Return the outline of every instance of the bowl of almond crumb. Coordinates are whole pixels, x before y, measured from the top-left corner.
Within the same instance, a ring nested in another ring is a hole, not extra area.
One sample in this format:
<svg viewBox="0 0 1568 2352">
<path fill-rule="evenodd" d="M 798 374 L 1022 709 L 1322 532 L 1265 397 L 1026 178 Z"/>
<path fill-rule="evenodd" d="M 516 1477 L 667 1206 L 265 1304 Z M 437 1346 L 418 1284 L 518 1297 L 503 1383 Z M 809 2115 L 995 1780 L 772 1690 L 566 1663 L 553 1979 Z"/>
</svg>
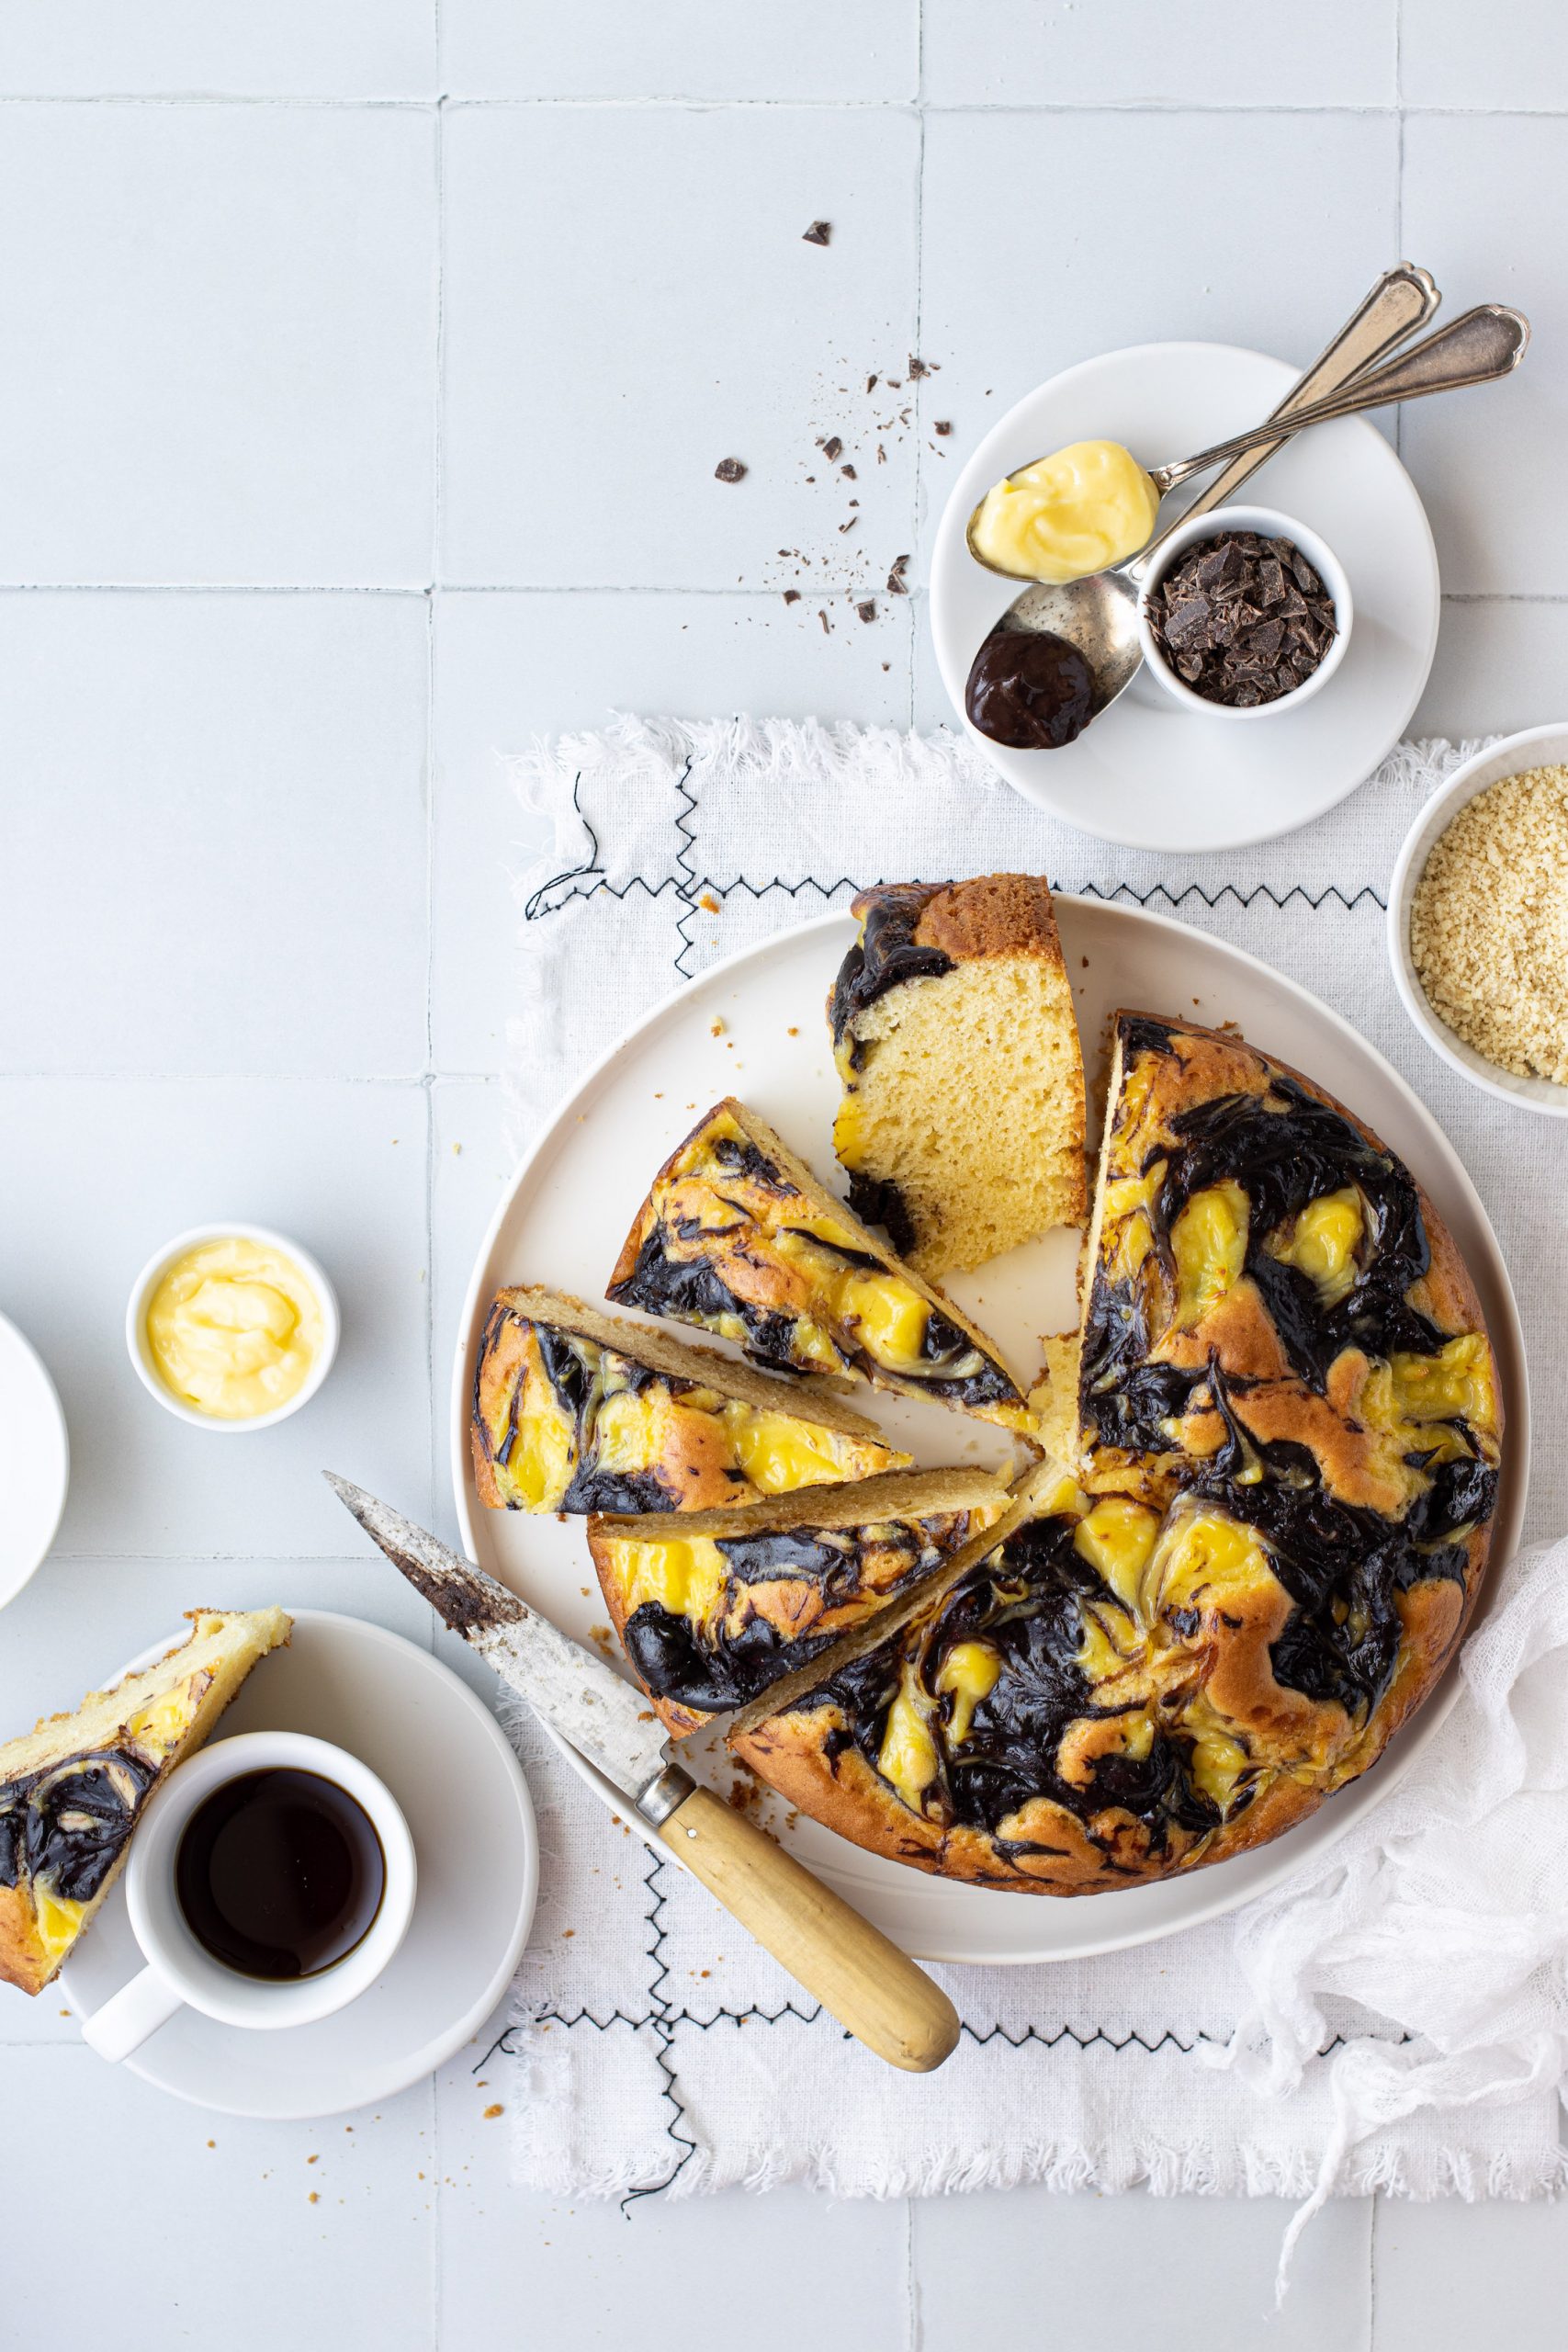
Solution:
<svg viewBox="0 0 1568 2352">
<path fill-rule="evenodd" d="M 1406 1011 L 1436 1053 L 1476 1084 L 1506 1101 L 1546 1114 L 1568 1117 L 1568 727 L 1549 727 L 1517 734 L 1466 763 L 1430 800 L 1412 829 L 1394 867 L 1388 905 L 1389 944 L 1395 979 Z"/>
</svg>

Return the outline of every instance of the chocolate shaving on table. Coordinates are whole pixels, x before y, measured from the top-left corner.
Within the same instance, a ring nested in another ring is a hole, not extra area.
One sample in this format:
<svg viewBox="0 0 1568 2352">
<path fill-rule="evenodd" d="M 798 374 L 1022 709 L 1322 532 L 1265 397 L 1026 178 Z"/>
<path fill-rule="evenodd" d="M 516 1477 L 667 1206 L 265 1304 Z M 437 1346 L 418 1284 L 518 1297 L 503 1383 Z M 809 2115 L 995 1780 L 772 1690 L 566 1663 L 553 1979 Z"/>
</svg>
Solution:
<svg viewBox="0 0 1568 2352">
<path fill-rule="evenodd" d="M 951 435 L 953 431 L 953 424 L 951 420 L 939 420 L 934 423 L 934 431 L 940 436 L 946 436 Z"/>
<path fill-rule="evenodd" d="M 803 234 L 802 241 L 827 247 L 830 239 L 832 224 L 827 220 L 820 220 L 813 221 Z"/>
<path fill-rule="evenodd" d="M 869 623 L 874 621 L 876 615 L 876 607 L 874 598 L 857 603 L 855 609 L 860 619 L 863 622 Z"/>
<path fill-rule="evenodd" d="M 715 479 L 727 483 L 736 483 L 745 478 L 748 469 L 739 458 L 729 457 L 722 459 L 715 469 Z"/>
<path fill-rule="evenodd" d="M 910 560 L 909 554 L 901 554 L 894 560 L 886 585 L 887 594 L 901 595 L 908 594 L 908 590 L 904 576 Z"/>
<path fill-rule="evenodd" d="M 1199 541 L 1183 554 L 1149 597 L 1148 617 L 1156 641 L 1178 678 L 1203 698 L 1235 708 L 1257 707 L 1278 699 L 1302 684 L 1322 662 L 1337 634 L 1333 600 L 1307 558 L 1290 539 L 1234 531 Z"/>
<path fill-rule="evenodd" d="M 818 442 L 824 456 L 830 462 L 836 462 L 840 456 L 843 445 L 840 437 L 834 435 Z"/>
</svg>

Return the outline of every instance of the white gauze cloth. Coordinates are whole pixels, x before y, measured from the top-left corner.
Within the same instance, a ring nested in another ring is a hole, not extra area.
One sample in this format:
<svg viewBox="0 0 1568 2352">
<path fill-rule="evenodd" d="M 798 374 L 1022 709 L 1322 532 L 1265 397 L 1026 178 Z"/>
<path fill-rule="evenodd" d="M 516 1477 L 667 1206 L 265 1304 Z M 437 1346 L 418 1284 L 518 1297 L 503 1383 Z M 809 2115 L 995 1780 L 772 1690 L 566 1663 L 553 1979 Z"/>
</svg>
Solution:
<svg viewBox="0 0 1568 2352">
<path fill-rule="evenodd" d="M 849 2041 L 687 1877 L 607 1815 L 529 1722 L 517 1724 L 546 1838 L 542 1896 L 506 2044 L 525 2074 L 513 2097 L 515 2177 L 562 2193 L 691 2192 L 800 2179 L 845 2194 L 894 2195 L 1041 2182 L 1056 2188 L 1265 2194 L 1546 2195 L 1564 2184 L 1559 2101 L 1568 2039 L 1568 1544 L 1495 1565 L 1495 1600 L 1465 1654 L 1462 1694 L 1437 1740 L 1387 1803 L 1281 1890 L 1241 1913 L 1134 1951 L 1031 1968 L 936 1968 L 964 2019 L 959 2051 L 933 2077 L 897 2076 Z M 1440 1119 L 1477 1182 L 1510 1266 L 1527 1331 L 1540 1457 L 1531 1508 L 1537 1533 L 1568 1527 L 1563 1454 L 1551 1437 L 1568 1423 L 1568 1273 L 1562 1244 L 1568 1167 L 1556 1125 L 1483 1096 L 1430 1055 L 1400 1012 L 1384 956 L 1382 899 L 1396 848 L 1420 804 L 1472 746 L 1404 745 L 1331 818 L 1284 839 L 1200 861 L 1108 848 L 1018 799 L 959 739 L 776 722 L 619 721 L 604 735 L 547 744 L 510 762 L 523 802 L 553 820 L 553 851 L 521 879 L 520 1001 L 510 1073 L 520 1142 L 527 1142 L 577 1073 L 680 978 L 879 879 L 1004 869 L 1045 872 L 1057 888 L 1140 899 L 1247 948 L 1325 997 L 1401 1068 Z"/>
</svg>

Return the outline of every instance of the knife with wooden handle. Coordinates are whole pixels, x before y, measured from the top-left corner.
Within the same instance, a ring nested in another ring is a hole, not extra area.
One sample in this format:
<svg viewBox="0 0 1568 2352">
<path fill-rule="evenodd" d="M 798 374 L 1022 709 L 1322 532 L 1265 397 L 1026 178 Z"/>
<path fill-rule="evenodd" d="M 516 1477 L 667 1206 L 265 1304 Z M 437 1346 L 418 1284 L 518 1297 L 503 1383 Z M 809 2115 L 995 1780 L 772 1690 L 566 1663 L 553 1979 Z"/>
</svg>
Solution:
<svg viewBox="0 0 1568 2352">
<path fill-rule="evenodd" d="M 927 2072 L 942 2064 L 956 2045 L 960 2021 L 947 1996 L 902 1951 L 793 1859 L 770 1837 L 671 1762 L 662 1727 L 640 1692 L 493 1578 L 367 1492 L 327 1472 L 329 1484 L 378 1547 L 500 1677 L 622 1793 L 664 1844 L 807 1992 L 876 2056 L 906 2071 Z"/>
</svg>

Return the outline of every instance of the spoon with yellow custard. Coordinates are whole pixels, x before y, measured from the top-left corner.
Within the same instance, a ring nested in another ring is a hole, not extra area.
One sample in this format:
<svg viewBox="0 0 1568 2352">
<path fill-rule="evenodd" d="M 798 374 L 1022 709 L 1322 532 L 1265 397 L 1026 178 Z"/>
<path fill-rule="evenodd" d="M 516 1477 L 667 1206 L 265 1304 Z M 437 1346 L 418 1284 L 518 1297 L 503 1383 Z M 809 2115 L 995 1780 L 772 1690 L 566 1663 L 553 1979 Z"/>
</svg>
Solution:
<svg viewBox="0 0 1568 2352">
<path fill-rule="evenodd" d="M 1439 391 L 1496 379 L 1517 367 L 1529 340 L 1529 323 L 1518 311 L 1489 305 L 1477 308 L 1381 367 L 1360 368 L 1320 399 L 1287 407 L 1256 428 L 1168 466 L 1145 468 L 1123 446 L 1108 440 L 1077 442 L 1014 471 L 990 490 L 970 514 L 965 538 L 976 560 L 1000 575 L 1031 582 L 1000 617 L 976 653 L 964 702 L 971 722 L 983 733 L 1024 748 L 1024 737 L 1007 731 L 1016 671 L 1026 659 L 1032 712 L 1027 748 L 1053 749 L 1070 741 L 1125 690 L 1142 664 L 1137 609 L 1144 576 L 1167 534 L 1152 537 L 1165 493 L 1196 474 L 1223 464 L 1232 484 L 1252 467 L 1233 465 L 1254 451 L 1253 468 L 1304 426 Z M 1309 373 L 1317 375 L 1358 324 Z M 1213 491 L 1198 505 L 1215 503 Z"/>
<path fill-rule="evenodd" d="M 1189 479 L 1315 424 L 1499 378 L 1512 371 L 1523 356 L 1530 332 L 1523 314 L 1494 304 L 1473 310 L 1386 365 L 1281 420 L 1275 418 L 1183 459 L 1146 469 L 1122 445 L 1106 439 L 1075 443 L 1012 472 L 988 491 L 970 515 L 965 536 L 972 554 L 989 569 L 1014 578 L 1059 586 L 1121 565 L 1147 547 L 1165 495 Z"/>
</svg>

